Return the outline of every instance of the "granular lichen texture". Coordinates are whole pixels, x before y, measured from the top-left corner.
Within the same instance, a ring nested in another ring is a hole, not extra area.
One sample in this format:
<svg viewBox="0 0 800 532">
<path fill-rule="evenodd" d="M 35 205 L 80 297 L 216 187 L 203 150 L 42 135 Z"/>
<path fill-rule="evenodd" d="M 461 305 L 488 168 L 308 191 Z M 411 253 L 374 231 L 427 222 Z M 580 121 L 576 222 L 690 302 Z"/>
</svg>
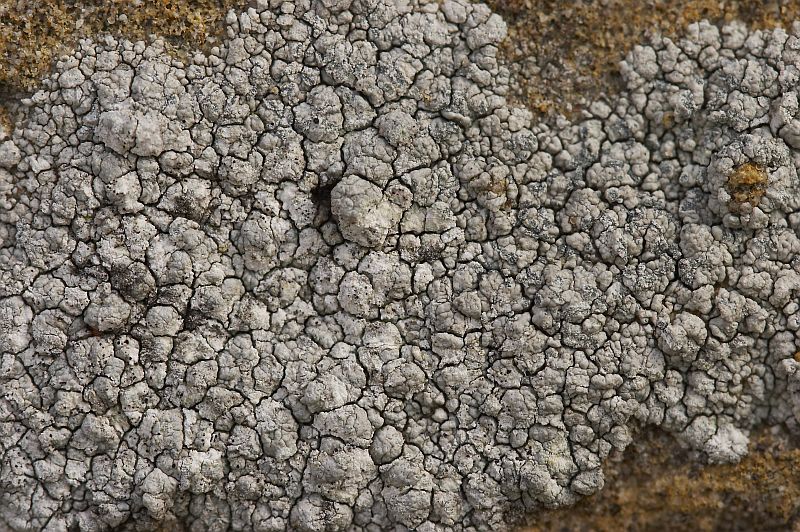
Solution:
<svg viewBox="0 0 800 532">
<path fill-rule="evenodd" d="M 0 522 L 12 530 L 148 530 L 181 526 L 193 530 L 504 530 L 538 509 L 565 507 L 603 488 L 605 459 L 629 446 L 641 426 L 668 432 L 705 463 L 730 464 L 746 457 L 750 432 L 762 424 L 798 431 L 800 416 L 800 183 L 798 179 L 800 34 L 695 23 L 677 40 L 655 35 L 633 48 L 621 68 L 626 89 L 608 101 L 595 101 L 576 122 L 536 123 L 530 111 L 508 103 L 510 71 L 498 55 L 507 24 L 486 6 L 461 0 L 260 0 L 247 10 L 228 12 L 225 40 L 213 48 L 175 57 L 163 41 L 135 42 L 110 36 L 83 41 L 21 105 L 15 130 L 0 140 Z M 753 189 L 741 202 L 741 186 Z"/>
</svg>

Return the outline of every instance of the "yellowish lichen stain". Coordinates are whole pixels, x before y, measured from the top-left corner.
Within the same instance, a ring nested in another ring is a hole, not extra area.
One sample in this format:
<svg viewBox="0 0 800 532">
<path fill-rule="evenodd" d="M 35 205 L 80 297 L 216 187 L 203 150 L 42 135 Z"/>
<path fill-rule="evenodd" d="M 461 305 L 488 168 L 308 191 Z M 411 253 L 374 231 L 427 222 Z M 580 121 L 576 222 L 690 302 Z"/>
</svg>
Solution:
<svg viewBox="0 0 800 532">
<path fill-rule="evenodd" d="M 765 168 L 752 162 L 748 162 L 735 169 L 728 178 L 727 188 L 731 196 L 731 206 L 736 207 L 749 204 L 755 207 L 760 201 L 767 189 L 769 178 L 768 174 Z"/>
<path fill-rule="evenodd" d="M 11 132 L 13 128 L 13 124 L 7 110 L 0 105 L 0 139 L 2 139 L 3 135 Z"/>
</svg>

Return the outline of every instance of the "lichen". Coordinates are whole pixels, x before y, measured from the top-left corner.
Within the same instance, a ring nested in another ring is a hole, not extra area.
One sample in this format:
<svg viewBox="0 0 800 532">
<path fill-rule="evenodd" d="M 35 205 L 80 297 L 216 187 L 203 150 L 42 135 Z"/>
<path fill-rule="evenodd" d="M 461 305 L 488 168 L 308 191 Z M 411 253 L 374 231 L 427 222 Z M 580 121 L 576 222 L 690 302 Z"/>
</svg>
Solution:
<svg viewBox="0 0 800 532">
<path fill-rule="evenodd" d="M 391 0 L 259 0 L 251 9 L 226 15 L 226 39 L 217 46 L 176 57 L 164 41 L 138 42 L 106 36 L 81 41 L 31 96 L 20 101 L 18 127 L 0 146 L 0 486 L 0 519 L 10 528 L 148 529 L 177 521 L 192 529 L 279 530 L 498 530 L 512 526 L 514 514 L 570 505 L 604 488 L 606 460 L 631 445 L 641 427 L 660 426 L 704 462 L 726 465 L 746 458 L 751 431 L 764 423 L 800 431 L 800 305 L 800 182 L 793 150 L 800 146 L 800 109 L 796 93 L 800 31 L 751 32 L 742 25 L 691 24 L 680 41 L 657 35 L 634 47 L 621 67 L 626 89 L 612 99 L 595 100 L 579 120 L 540 124 L 529 110 L 508 103 L 510 72 L 498 53 L 507 25 L 486 6 L 460 0 L 395 2 Z M 747 163 L 764 169 L 769 187 L 749 209 L 736 208 L 729 177 Z"/>
</svg>

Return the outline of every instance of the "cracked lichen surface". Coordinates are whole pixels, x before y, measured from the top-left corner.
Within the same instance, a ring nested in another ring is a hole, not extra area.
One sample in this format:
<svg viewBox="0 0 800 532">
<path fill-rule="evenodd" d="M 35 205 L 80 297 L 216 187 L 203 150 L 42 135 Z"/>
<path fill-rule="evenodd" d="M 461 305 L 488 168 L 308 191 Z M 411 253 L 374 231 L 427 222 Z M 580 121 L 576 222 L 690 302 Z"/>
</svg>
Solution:
<svg viewBox="0 0 800 532">
<path fill-rule="evenodd" d="M 798 184 L 800 37 L 791 33 L 694 23 L 679 41 L 657 36 L 634 48 L 622 68 L 626 89 L 610 102 L 595 102 L 577 122 L 535 123 L 530 111 L 508 104 L 510 71 L 498 56 L 507 25 L 485 5 L 448 1 L 321 0 L 294 2 L 263 0 L 246 12 L 229 12 L 225 42 L 211 50 L 173 57 L 164 42 L 136 43 L 108 36 L 83 42 L 21 106 L 19 124 L 0 147 L 0 518 L 11 529 L 144 530 L 177 524 L 199 530 L 492 530 L 509 528 L 522 514 L 571 504 L 603 488 L 605 458 L 628 447 L 640 426 L 658 426 L 709 463 L 737 462 L 747 453 L 748 435 L 758 424 L 783 425 L 796 432 L 800 406 L 800 304 L 800 197 Z M 758 194 L 738 195 L 741 186 L 758 187 Z"/>
</svg>

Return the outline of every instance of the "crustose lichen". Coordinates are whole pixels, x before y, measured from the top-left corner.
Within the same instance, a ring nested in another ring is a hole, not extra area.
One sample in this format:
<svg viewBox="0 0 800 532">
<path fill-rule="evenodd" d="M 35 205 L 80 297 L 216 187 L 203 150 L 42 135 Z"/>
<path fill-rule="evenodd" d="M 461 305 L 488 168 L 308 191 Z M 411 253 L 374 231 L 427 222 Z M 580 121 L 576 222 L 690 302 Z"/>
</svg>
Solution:
<svg viewBox="0 0 800 532">
<path fill-rule="evenodd" d="M 610 103 L 595 102 L 578 123 L 535 124 L 529 111 L 507 104 L 509 71 L 497 57 L 506 24 L 485 6 L 460 0 L 259 0 L 253 8 L 228 15 L 226 42 L 183 63 L 168 55 L 163 42 L 84 41 L 24 104 L 24 119 L 0 148 L 0 521 L 10 529 L 140 530 L 178 521 L 196 530 L 493 530 L 509 528 L 516 512 L 568 505 L 604 486 L 603 463 L 612 451 L 625 449 L 641 426 L 659 426 L 714 463 L 736 461 L 746 453 L 750 428 L 765 422 L 796 428 L 800 414 L 800 366 L 793 357 L 800 346 L 800 196 L 794 150 L 800 146 L 796 72 L 800 71 L 800 37 L 781 31 L 748 33 L 740 26 L 692 25 L 682 41 L 657 37 L 634 50 L 621 68 L 628 88 Z"/>
</svg>

